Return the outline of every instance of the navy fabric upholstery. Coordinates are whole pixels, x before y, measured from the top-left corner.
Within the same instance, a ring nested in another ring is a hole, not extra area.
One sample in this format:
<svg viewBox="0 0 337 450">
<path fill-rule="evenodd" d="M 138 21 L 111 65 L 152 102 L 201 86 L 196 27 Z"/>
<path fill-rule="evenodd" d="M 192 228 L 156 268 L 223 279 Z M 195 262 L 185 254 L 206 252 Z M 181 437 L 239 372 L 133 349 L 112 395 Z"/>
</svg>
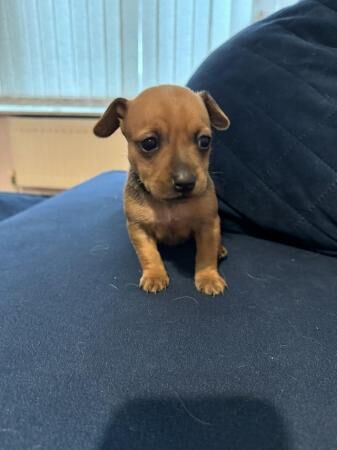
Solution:
<svg viewBox="0 0 337 450">
<path fill-rule="evenodd" d="M 162 250 L 172 283 L 165 293 L 154 296 L 143 293 L 137 287 L 140 271 L 136 257 L 128 240 L 122 208 L 122 190 L 125 174 L 103 175 L 79 187 L 57 196 L 2 222 L 0 228 L 0 447 L 5 450 L 39 449 L 50 450 L 224 450 L 330 450 L 337 447 L 336 319 L 337 315 L 336 259 L 296 248 L 241 235 L 224 235 L 230 257 L 221 264 L 220 270 L 227 278 L 231 289 L 223 296 L 213 299 L 198 294 L 193 285 L 193 247 L 189 245 Z"/>
<path fill-rule="evenodd" d="M 0 192 L 0 221 L 1 221 L 18 213 L 39 203 L 47 198 L 46 196 L 31 195 L 23 194 L 12 193 Z"/>
<path fill-rule="evenodd" d="M 226 219 L 223 223 L 229 228 L 292 242 L 322 252 L 337 254 L 337 153 L 336 149 L 337 135 L 337 2 L 333 0 L 306 0 L 274 15 L 245 30 L 211 54 L 191 78 L 189 86 L 196 90 L 208 90 L 228 114 L 231 119 L 231 127 L 227 133 L 216 133 L 211 167 L 219 196 L 221 209 Z"/>
</svg>

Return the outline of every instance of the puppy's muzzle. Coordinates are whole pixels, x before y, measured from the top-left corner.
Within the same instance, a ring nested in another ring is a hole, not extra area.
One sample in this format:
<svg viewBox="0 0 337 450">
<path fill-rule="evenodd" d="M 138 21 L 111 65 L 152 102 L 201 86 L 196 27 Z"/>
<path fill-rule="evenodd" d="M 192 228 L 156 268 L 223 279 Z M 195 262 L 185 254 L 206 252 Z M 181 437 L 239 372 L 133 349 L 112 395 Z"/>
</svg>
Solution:
<svg viewBox="0 0 337 450">
<path fill-rule="evenodd" d="M 174 189 L 177 192 L 183 194 L 187 194 L 192 192 L 195 186 L 196 182 L 196 178 L 194 174 L 187 169 L 182 169 L 178 170 L 173 174 L 172 178 Z"/>
</svg>

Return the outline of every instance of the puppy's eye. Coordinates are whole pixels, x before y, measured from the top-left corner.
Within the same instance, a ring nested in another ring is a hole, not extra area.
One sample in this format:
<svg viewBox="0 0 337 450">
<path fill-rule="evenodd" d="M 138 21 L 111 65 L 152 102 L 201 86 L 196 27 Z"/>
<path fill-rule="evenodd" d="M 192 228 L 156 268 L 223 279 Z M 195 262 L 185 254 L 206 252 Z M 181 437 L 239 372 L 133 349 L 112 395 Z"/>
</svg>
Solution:
<svg viewBox="0 0 337 450">
<path fill-rule="evenodd" d="M 198 137 L 197 141 L 199 148 L 199 149 L 204 150 L 208 150 L 210 146 L 211 141 L 211 137 L 206 135 L 202 135 Z"/>
<path fill-rule="evenodd" d="M 159 147 L 159 141 L 157 137 L 153 136 L 149 137 L 148 137 L 141 141 L 140 141 L 139 145 L 142 151 L 143 150 L 145 152 L 151 152 L 157 150 Z"/>
</svg>

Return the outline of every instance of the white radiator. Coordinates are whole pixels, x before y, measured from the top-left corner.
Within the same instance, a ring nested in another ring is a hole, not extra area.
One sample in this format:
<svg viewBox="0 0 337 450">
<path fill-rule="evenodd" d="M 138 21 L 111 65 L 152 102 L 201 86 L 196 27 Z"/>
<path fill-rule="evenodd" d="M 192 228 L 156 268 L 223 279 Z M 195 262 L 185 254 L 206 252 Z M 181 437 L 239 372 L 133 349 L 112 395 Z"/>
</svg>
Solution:
<svg viewBox="0 0 337 450">
<path fill-rule="evenodd" d="M 8 119 L 10 151 L 13 158 L 15 179 L 19 188 L 26 189 L 65 189 L 81 182 L 105 170 L 126 170 L 128 166 L 126 144 L 124 138 L 119 131 L 107 139 L 100 139 L 94 136 L 92 130 L 97 119 L 79 118 L 41 118 L 13 117 Z"/>
</svg>

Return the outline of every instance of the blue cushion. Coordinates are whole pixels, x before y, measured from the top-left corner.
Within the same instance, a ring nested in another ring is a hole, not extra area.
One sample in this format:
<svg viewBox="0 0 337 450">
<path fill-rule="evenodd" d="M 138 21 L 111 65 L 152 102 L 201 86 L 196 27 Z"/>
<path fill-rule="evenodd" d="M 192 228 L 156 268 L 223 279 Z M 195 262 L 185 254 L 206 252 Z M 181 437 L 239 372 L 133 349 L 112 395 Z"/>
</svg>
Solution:
<svg viewBox="0 0 337 450">
<path fill-rule="evenodd" d="M 39 203 L 47 198 L 47 196 L 33 195 L 22 194 L 16 193 L 12 193 L 0 192 L 0 221 L 8 218 L 18 213 Z"/>
<path fill-rule="evenodd" d="M 211 168 L 219 196 L 221 210 L 228 228 L 292 242 L 322 252 L 337 254 L 337 153 L 336 149 L 337 135 L 337 2 L 333 0 L 307 0 L 280 12 L 240 33 L 209 56 L 192 77 L 188 85 L 195 90 L 207 89 L 211 93 L 231 119 L 231 128 L 227 133 L 216 133 Z"/>
<path fill-rule="evenodd" d="M 141 270 L 128 239 L 122 207 L 122 190 L 126 174 L 109 173 L 44 202 L 0 223 L 0 448 L 8 450 L 36 449 L 71 450 L 223 450 L 329 450 L 336 447 L 337 417 L 336 346 L 337 288 L 336 263 L 333 258 L 242 235 L 225 235 L 224 239 L 229 249 L 229 258 L 221 264 L 220 270 L 227 278 L 230 288 L 226 295 L 211 299 L 196 292 L 193 283 L 193 246 L 162 249 L 172 283 L 165 293 L 154 296 L 140 291 L 137 286 Z"/>
</svg>

